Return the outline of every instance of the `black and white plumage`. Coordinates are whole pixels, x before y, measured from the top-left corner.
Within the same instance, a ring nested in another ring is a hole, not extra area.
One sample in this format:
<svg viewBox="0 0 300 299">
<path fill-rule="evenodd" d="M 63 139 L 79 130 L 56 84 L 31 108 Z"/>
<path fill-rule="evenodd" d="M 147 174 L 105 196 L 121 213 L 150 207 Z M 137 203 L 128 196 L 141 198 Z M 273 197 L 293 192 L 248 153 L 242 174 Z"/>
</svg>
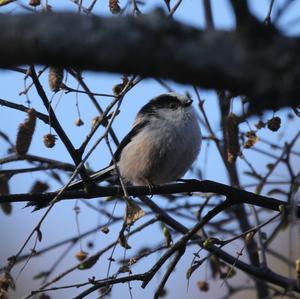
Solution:
<svg viewBox="0 0 300 299">
<path fill-rule="evenodd" d="M 156 185 L 174 181 L 180 178 L 185 174 L 197 157 L 201 146 L 201 133 L 194 109 L 192 106 L 192 101 L 189 97 L 173 92 L 158 95 L 141 108 L 136 117 L 131 130 L 124 138 L 114 154 L 114 158 L 117 163 L 121 176 L 125 183 L 129 183 L 133 185 Z M 115 167 L 112 162 L 109 166 L 92 175 L 91 178 L 95 181 L 103 181 L 113 174 L 115 174 Z M 77 181 L 70 185 L 70 189 L 77 189 L 82 187 L 82 181 Z"/>
<path fill-rule="evenodd" d="M 175 181 L 183 176 L 188 170 L 199 154 L 202 139 L 199 125 L 197 120 L 195 111 L 192 105 L 192 101 L 189 97 L 173 92 L 162 94 L 154 98 L 141 108 L 136 117 L 131 130 L 124 138 L 118 147 L 114 155 L 114 159 L 116 162 L 122 179 L 125 184 L 153 186 L 170 182 Z M 111 162 L 109 166 L 95 173 L 90 177 L 92 181 L 97 182 L 103 181 L 116 176 L 116 172 L 115 165 Z M 80 180 L 72 183 L 68 186 L 67 190 L 78 190 L 83 188 L 83 182 Z M 48 203 L 43 203 L 29 202 L 26 206 L 35 206 L 35 210 L 45 207 Z"/>
</svg>

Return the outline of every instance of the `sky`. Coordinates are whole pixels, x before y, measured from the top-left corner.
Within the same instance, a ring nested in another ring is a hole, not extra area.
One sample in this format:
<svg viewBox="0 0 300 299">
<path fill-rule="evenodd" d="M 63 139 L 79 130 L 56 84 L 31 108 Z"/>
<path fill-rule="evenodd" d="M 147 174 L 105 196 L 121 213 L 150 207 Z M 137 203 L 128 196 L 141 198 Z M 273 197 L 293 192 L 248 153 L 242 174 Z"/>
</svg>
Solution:
<svg viewBox="0 0 300 299">
<path fill-rule="evenodd" d="M 47 94 L 52 100 L 58 119 L 62 120 L 63 127 L 75 146 L 79 146 L 89 130 L 96 113 L 85 95 L 65 94 L 60 92 L 54 94 L 47 90 Z M 16 252 L 44 212 L 31 213 L 30 209 L 24 209 L 24 204 L 15 204 L 12 216 L 5 216 L 0 210 L 0 237 L 2 241 L 0 252 L 0 265 L 3 265 L 8 257 Z M 166 90 L 153 79 L 146 79 L 125 96 L 122 113 L 118 115 L 113 127 L 120 140 L 129 131 L 137 111 L 151 98 Z M 57 204 L 42 226 L 43 239 L 38 248 L 42 248 L 70 236 L 76 236 L 77 232 L 75 215 L 73 210 L 75 205 L 74 200 Z M 206 280 L 209 270 L 207 264 L 191 281 L 187 291 L 185 276 L 186 269 L 192 259 L 193 248 L 188 250 L 167 285 L 169 292 L 167 298 L 194 298 L 201 295 L 194 285 L 198 279 Z M 218 167 L 221 163 L 215 148 L 204 143 L 199 158 L 195 164 L 201 167 L 203 178 L 225 183 L 228 183 L 225 169 Z M 23 76 L 12 71 L 0 70 L 0 98 L 26 105 L 27 97 L 18 95 L 31 80 L 24 81 Z M 45 271 L 59 254 L 59 250 L 54 250 L 45 258 L 36 258 L 30 261 L 18 279 L 18 287 L 12 298 L 21 298 L 31 287 L 31 277 L 41 271 Z M 39 121 L 29 153 L 70 162 L 71 158 L 60 142 L 51 150 L 44 147 L 42 143 L 43 135 L 49 133 L 49 128 Z M 201 0 L 184 0 L 181 7 L 175 15 L 177 20 L 199 28 L 204 27 L 204 15 Z M 95 92 L 110 93 L 114 84 L 120 83 L 121 75 L 93 72 L 84 72 L 83 76 L 91 90 Z M 211 0 L 216 29 L 231 30 L 235 25 L 233 13 L 228 0 Z M 300 1 L 294 1 L 286 13 L 278 20 L 278 26 L 285 35 L 298 36 L 300 32 Z M 25 117 L 23 113 L 0 106 L 0 128 L 8 135 L 14 137 L 18 127 Z M 11 193 L 28 192 L 28 181 L 44 180 L 51 184 L 53 190 L 59 187 L 58 183 L 39 173 L 12 177 L 10 184 Z M 219 127 L 219 115 L 215 91 L 201 89 L 200 93 L 205 102 L 207 114 L 217 135 L 221 133 Z M 87 271 L 77 271 L 75 276 L 70 276 L 61 284 L 71 284 L 75 281 L 85 281 L 87 277 L 105 275 L 107 268 L 107 254 L 98 262 L 97 267 Z M 262 132 L 260 138 L 269 138 L 274 143 L 290 139 L 299 129 L 299 120 L 291 123 L 284 122 L 282 131 L 273 135 Z M 80 230 L 84 232 L 97 224 L 103 224 L 105 220 L 100 218 L 96 213 L 79 203 L 83 211 L 79 214 Z M 109 163 L 110 156 L 104 143 L 92 155 L 89 160 L 89 166 L 94 170 L 100 169 Z M 120 222 L 107 237 L 98 233 L 90 236 L 83 244 L 86 249 L 87 240 L 95 242 L 95 250 L 111 242 L 121 226 Z M 156 225 L 154 229 L 147 229 L 142 236 L 144 246 L 153 246 L 162 240 L 160 225 Z M 141 290 L 138 283 L 133 283 L 134 298 L 150 298 L 163 273 L 160 273 L 145 290 Z M 268 10 L 269 0 L 250 0 L 251 11 L 260 19 L 264 19 Z M 58 268 L 57 273 L 76 263 L 73 255 L 80 249 L 77 243 Z M 70 1 L 65 0 L 47 1 L 58 10 L 67 10 L 76 11 L 76 6 Z M 128 285 L 115 286 L 112 298 L 129 298 Z M 33 107 L 42 112 L 46 112 L 34 90 L 31 90 L 28 95 Z M 182 93 L 189 92 L 194 95 L 192 86 L 180 85 L 170 81 L 165 81 L 172 89 Z M 247 156 L 255 167 L 268 162 L 266 157 L 259 158 L 255 152 L 247 152 Z M 218 281 L 206 298 L 215 298 L 223 294 L 222 282 Z M 94 10 L 100 15 L 108 15 L 107 1 L 99 1 Z M 163 1 L 146 1 L 142 11 L 146 13 L 161 5 Z M 78 102 L 80 113 L 84 122 L 84 126 L 76 127 L 73 122 L 78 118 L 76 102 Z M 76 294 L 78 290 L 52 293 L 50 298 L 61 298 L 67 294 Z M 130 239 L 130 244 L 134 249 L 141 244 L 141 234 Z M 20 12 L 21 8 L 12 4 L 0 9 L 0 13 L 8 12 L 13 8 L 15 12 Z M 149 261 L 134 269 L 135 273 L 143 272 L 152 265 Z M 10 163 L 2 168 L 25 167 L 25 163 Z M 0 139 L 0 156 L 6 155 L 6 145 Z M 99 97 L 99 102 L 104 107 L 109 104 L 109 99 Z M 277 8 L 283 6 L 285 1 L 275 1 L 274 16 Z M 69 76 L 67 85 L 77 88 L 76 82 Z M 47 86 L 47 75 L 43 75 L 41 79 L 42 85 Z M 115 213 L 122 216 L 123 210 L 119 204 Z M 251 178 L 243 177 L 243 183 L 252 183 Z M 239 103 L 234 103 L 234 110 L 240 111 Z M 290 111 L 285 109 L 278 115 L 285 115 Z M 267 112 L 264 119 L 272 116 L 272 112 Z M 117 253 L 121 255 L 123 248 L 117 248 Z M 191 178 L 194 174 L 190 172 L 186 177 Z M 38 281 L 35 281 L 34 288 L 38 287 Z M 88 298 L 97 298 L 95 293 Z M 202 128 L 204 137 L 208 133 Z M 155 202 L 160 203 L 159 198 L 154 198 Z M 120 6 L 124 5 L 125 1 L 120 1 Z M 31 242 L 26 252 L 33 246 Z M 235 246 L 230 251 L 238 250 Z M 19 268 L 13 273 L 17 275 Z M 240 168 L 245 167 L 239 162 Z M 300 161 L 295 161 L 295 167 Z M 246 124 L 242 128 L 246 130 Z"/>
</svg>

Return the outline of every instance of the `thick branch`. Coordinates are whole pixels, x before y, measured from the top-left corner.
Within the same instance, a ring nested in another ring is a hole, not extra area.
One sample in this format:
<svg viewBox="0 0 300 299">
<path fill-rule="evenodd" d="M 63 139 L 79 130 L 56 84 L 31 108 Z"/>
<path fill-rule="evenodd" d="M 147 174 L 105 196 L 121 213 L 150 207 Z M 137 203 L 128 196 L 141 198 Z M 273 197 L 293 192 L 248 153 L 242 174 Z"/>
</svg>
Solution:
<svg viewBox="0 0 300 299">
<path fill-rule="evenodd" d="M 210 31 L 201 31 L 189 26 L 184 25 L 167 18 L 160 13 L 153 13 L 147 16 L 135 18 L 129 16 L 114 18 L 106 18 L 90 17 L 64 13 L 60 14 L 53 14 L 1 16 L 0 23 L 0 43 L 6 47 L 0 47 L 0 67 L 10 67 L 22 64 L 46 64 L 85 69 L 136 74 L 144 76 L 169 78 L 182 83 L 188 83 L 209 88 L 226 89 L 238 94 L 246 94 L 256 109 L 269 108 L 297 104 L 299 100 L 300 88 L 300 38 L 291 38 L 283 36 L 277 31 L 264 30 L 263 24 L 257 26 L 257 30 L 252 34 L 240 32 Z"/>
<path fill-rule="evenodd" d="M 137 196 L 161 194 L 188 193 L 195 192 L 211 192 L 225 196 L 236 203 L 246 203 L 272 210 L 278 211 L 280 205 L 287 207 L 287 202 L 264 196 L 253 193 L 212 181 L 206 180 L 201 181 L 195 180 L 190 180 L 183 183 L 178 183 L 156 186 L 150 190 L 147 186 L 129 186 L 125 188 L 129 196 Z M 76 191 L 64 191 L 61 195 L 60 200 L 82 198 L 95 198 L 111 196 L 117 197 L 119 196 L 123 196 L 123 191 L 121 186 L 112 186 L 110 187 L 98 187 L 94 190 L 88 193 L 82 190 Z M 56 196 L 58 192 L 50 192 L 46 193 L 30 193 L 6 195 L 0 196 L 0 203 L 7 202 L 23 202 L 30 201 L 34 203 L 48 203 Z M 296 212 L 298 217 L 300 217 L 300 208 L 299 206 Z"/>
</svg>

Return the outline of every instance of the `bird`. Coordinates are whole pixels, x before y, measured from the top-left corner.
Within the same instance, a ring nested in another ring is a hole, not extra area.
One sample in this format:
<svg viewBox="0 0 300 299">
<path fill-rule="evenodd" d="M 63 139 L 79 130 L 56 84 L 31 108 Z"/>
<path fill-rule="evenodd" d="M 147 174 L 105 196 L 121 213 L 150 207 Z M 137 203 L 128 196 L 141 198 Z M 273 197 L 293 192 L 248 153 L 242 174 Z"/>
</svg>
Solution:
<svg viewBox="0 0 300 299">
<path fill-rule="evenodd" d="M 145 185 L 150 187 L 175 181 L 183 177 L 190 168 L 200 152 L 202 139 L 200 127 L 197 119 L 196 112 L 192 105 L 192 100 L 189 96 L 180 94 L 176 92 L 167 92 L 159 95 L 153 98 L 139 110 L 136 116 L 131 129 L 118 146 L 109 165 L 91 175 L 90 178 L 93 182 L 99 182 L 111 179 L 117 176 L 116 165 L 121 178 L 125 185 L 132 185 L 136 186 Z M 71 183 L 66 190 L 78 190 L 83 189 L 84 185 L 82 179 Z M 38 209 L 42 207 L 42 203 L 28 203 L 27 206 L 33 205 Z"/>
<path fill-rule="evenodd" d="M 94 181 L 102 181 L 115 173 L 115 166 L 113 160 L 117 163 L 118 170 L 125 184 L 153 186 L 175 181 L 184 176 L 196 159 L 200 151 L 202 138 L 199 124 L 197 120 L 195 109 L 192 106 L 192 99 L 188 96 L 173 92 L 169 92 L 158 95 L 152 99 L 140 109 L 133 123 L 132 129 L 122 140 L 114 154 L 113 159 L 109 166 L 92 175 L 91 178 Z M 71 189 L 76 189 L 82 185 L 82 181 L 76 181 L 68 187 Z"/>
</svg>

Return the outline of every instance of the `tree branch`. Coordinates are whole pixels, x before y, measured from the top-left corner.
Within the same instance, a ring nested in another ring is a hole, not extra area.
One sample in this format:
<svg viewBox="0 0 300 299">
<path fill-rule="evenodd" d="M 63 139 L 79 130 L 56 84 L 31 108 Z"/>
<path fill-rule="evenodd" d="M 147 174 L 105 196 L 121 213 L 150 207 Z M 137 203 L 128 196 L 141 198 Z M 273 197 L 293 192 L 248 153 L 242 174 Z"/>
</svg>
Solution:
<svg viewBox="0 0 300 299">
<path fill-rule="evenodd" d="M 149 15 L 136 18 L 130 16 L 106 18 L 91 17 L 65 13 L 58 14 L 54 13 L 48 14 L 1 16 L 0 23 L 0 43 L 6 47 L 0 47 L 0 67 L 10 67 L 22 64 L 42 64 L 112 72 L 138 74 L 149 77 L 160 77 L 169 78 L 181 83 L 188 83 L 208 88 L 221 89 L 226 89 L 238 94 L 244 94 L 248 96 L 253 109 L 257 110 L 297 104 L 299 100 L 300 88 L 300 59 L 299 54 L 300 42 L 299 38 L 285 37 L 275 30 L 265 30 L 264 24 L 256 23 L 259 34 L 249 34 L 249 31 L 228 32 L 222 31 L 201 31 L 170 19 L 160 13 L 156 12 Z"/>
<path fill-rule="evenodd" d="M 176 183 L 156 186 L 150 189 L 146 186 L 129 186 L 125 188 L 129 196 L 158 195 L 180 193 L 203 192 L 211 192 L 225 196 L 237 204 L 246 203 L 272 210 L 277 211 L 281 205 L 287 207 L 288 203 L 277 199 L 260 195 L 209 180 L 197 181 L 199 180 L 188 180 L 183 183 Z M 60 200 L 68 199 L 85 198 L 87 199 L 111 196 L 114 197 L 124 196 L 121 186 L 98 187 L 98 186 L 89 192 L 81 190 L 75 191 L 64 191 L 61 195 Z M 49 192 L 47 193 L 30 193 L 6 195 L 2 195 L 0 198 L 0 203 L 7 202 L 25 202 L 30 201 L 34 204 L 40 204 L 44 205 L 48 203 L 56 196 L 58 192 Z M 298 218 L 300 216 L 300 207 L 298 206 L 296 213 Z"/>
</svg>

